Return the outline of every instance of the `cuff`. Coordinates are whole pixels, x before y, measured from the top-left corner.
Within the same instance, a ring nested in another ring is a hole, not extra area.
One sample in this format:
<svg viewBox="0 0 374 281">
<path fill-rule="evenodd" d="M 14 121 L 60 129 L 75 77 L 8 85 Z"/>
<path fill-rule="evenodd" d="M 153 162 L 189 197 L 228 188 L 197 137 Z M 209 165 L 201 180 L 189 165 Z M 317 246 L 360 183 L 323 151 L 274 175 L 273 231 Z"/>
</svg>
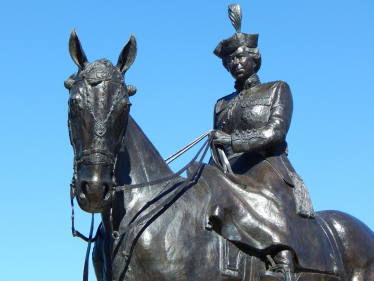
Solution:
<svg viewBox="0 0 374 281">
<path fill-rule="evenodd" d="M 256 129 L 249 130 L 249 129 L 245 131 L 241 131 L 235 130 L 235 132 L 231 134 L 232 143 L 232 147 L 233 151 L 237 153 L 240 152 L 245 152 L 250 151 L 250 140 L 256 138 L 265 138 L 265 135 L 260 131 Z"/>
</svg>

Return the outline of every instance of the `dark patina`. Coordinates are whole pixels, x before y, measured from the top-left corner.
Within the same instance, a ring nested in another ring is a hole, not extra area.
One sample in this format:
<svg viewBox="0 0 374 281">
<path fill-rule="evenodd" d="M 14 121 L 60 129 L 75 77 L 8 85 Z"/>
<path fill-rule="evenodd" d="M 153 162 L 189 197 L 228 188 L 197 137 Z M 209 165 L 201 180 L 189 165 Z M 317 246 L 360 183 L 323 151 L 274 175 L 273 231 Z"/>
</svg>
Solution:
<svg viewBox="0 0 374 281">
<path fill-rule="evenodd" d="M 279 81 L 262 84 L 256 74 L 261 65 L 261 57 L 257 48 L 258 35 L 240 33 L 241 13 L 239 5 L 230 5 L 229 14 L 237 33 L 218 45 L 215 52 L 236 80 L 236 91 L 218 101 L 215 107 L 214 129 L 202 149 L 205 153 L 210 144 L 212 149 L 212 158 L 209 165 L 190 162 L 187 180 L 173 173 L 144 133 L 129 114 L 130 104 L 129 97 L 137 92 L 135 87 L 125 85 L 124 75 L 135 60 L 137 49 L 133 34 L 123 49 L 116 65 L 104 59 L 89 63 L 75 31 L 72 31 L 69 42 L 69 51 L 79 70 L 64 82 L 69 90 L 69 133 L 74 152 L 74 174 L 71 186 L 72 203 L 76 196 L 80 208 L 90 213 L 101 213 L 102 221 L 95 237 L 86 238 L 73 229 L 73 234 L 95 244 L 93 260 L 97 280 L 334 280 L 374 280 L 374 234 L 366 225 L 348 214 L 336 211 L 314 212 L 306 186 L 287 158 L 288 149 L 285 141 L 292 115 L 292 94 L 286 82 Z"/>
</svg>

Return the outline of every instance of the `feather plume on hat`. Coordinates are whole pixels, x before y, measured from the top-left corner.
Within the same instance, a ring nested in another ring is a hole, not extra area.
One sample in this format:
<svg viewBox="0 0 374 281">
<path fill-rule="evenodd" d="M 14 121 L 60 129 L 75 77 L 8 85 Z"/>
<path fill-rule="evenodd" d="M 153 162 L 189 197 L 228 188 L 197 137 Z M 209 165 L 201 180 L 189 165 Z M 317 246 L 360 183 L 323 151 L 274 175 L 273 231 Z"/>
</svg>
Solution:
<svg viewBox="0 0 374 281">
<path fill-rule="evenodd" d="M 229 17 L 233 26 L 236 30 L 236 33 L 229 38 L 220 42 L 215 49 L 214 52 L 215 55 L 222 59 L 240 47 L 243 46 L 250 48 L 257 48 L 258 38 L 258 34 L 247 34 L 241 32 L 242 14 L 241 8 L 239 4 L 231 4 L 228 8 Z"/>
<path fill-rule="evenodd" d="M 228 8 L 229 17 L 231 21 L 232 24 L 238 33 L 241 31 L 242 13 L 241 8 L 239 4 L 230 4 Z"/>
</svg>

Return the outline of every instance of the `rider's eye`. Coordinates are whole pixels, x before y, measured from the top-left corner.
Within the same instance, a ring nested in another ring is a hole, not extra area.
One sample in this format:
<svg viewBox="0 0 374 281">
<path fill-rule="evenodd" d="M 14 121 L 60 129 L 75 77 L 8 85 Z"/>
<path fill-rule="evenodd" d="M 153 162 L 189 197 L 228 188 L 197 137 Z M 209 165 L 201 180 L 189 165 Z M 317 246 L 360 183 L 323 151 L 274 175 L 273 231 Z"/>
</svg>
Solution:
<svg viewBox="0 0 374 281">
<path fill-rule="evenodd" d="M 70 99 L 70 106 L 75 106 L 73 107 L 77 106 L 77 102 L 76 99 Z"/>
<path fill-rule="evenodd" d="M 96 86 L 102 82 L 103 81 L 96 81 L 91 83 L 90 84 L 91 88 L 92 87 Z"/>
</svg>

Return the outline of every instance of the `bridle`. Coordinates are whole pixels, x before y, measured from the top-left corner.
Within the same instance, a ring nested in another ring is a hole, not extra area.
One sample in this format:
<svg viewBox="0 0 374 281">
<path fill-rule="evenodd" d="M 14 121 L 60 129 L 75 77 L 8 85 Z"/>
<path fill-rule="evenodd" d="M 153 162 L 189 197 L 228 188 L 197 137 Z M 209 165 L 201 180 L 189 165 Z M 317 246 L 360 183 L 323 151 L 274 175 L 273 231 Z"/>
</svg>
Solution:
<svg viewBox="0 0 374 281">
<path fill-rule="evenodd" d="M 76 195 L 76 189 L 77 169 L 78 165 L 108 165 L 112 166 L 112 174 L 113 176 L 112 181 L 115 186 L 115 178 L 114 173 L 116 166 L 117 155 L 115 155 L 104 148 L 102 139 L 106 132 L 106 125 L 112 113 L 118 102 L 118 98 L 124 86 L 123 80 L 119 83 L 114 81 L 108 81 L 108 82 L 120 84 L 120 86 L 116 93 L 111 107 L 105 117 L 104 115 L 105 91 L 106 88 L 105 79 L 101 80 L 102 89 L 99 101 L 99 117 L 95 116 L 92 106 L 89 93 L 89 84 L 86 79 L 77 79 L 75 82 L 83 80 L 85 87 L 86 106 L 94 121 L 94 128 L 95 136 L 91 148 L 83 151 L 78 154 L 73 137 L 70 118 L 69 116 L 68 121 L 69 136 L 74 152 L 74 172 L 70 187 L 71 210 L 72 232 L 73 237 L 78 237 L 87 242 L 88 243 L 86 253 L 83 277 L 83 280 L 88 280 L 88 265 L 89 255 L 91 247 L 91 243 L 96 241 L 102 223 L 98 226 L 95 237 L 93 239 L 92 237 L 94 221 L 94 214 L 92 214 L 91 224 L 89 237 L 84 236 L 82 233 L 75 229 L 74 221 L 75 217 L 74 208 L 74 199 Z M 131 103 L 127 102 L 127 106 L 131 106 Z M 112 199 L 115 193 L 113 191 Z M 70 116 L 70 107 L 69 109 L 69 114 Z M 112 205 L 111 207 L 111 214 L 112 212 Z M 111 215 L 111 221 L 113 220 Z"/>
<path fill-rule="evenodd" d="M 72 236 L 80 238 L 87 242 L 94 242 L 97 238 L 97 232 L 93 240 L 91 234 L 88 238 L 75 229 L 74 222 L 75 215 L 74 212 L 74 199 L 76 195 L 76 189 L 77 169 L 78 165 L 99 165 L 112 166 L 112 174 L 113 176 L 112 181 L 115 186 L 115 178 L 114 173 L 116 166 L 117 155 L 115 155 L 104 148 L 102 139 L 106 132 L 106 126 L 108 121 L 111 116 L 114 109 L 118 103 L 118 98 L 124 87 L 124 82 L 106 81 L 105 79 L 101 81 L 102 87 L 101 94 L 99 100 L 99 112 L 98 116 L 95 116 L 92 106 L 92 102 L 89 93 L 89 84 L 85 78 L 75 80 L 75 82 L 83 80 L 85 88 L 86 107 L 90 113 L 94 121 L 94 129 L 95 135 L 91 148 L 83 151 L 78 154 L 76 148 L 73 136 L 70 118 L 69 117 L 68 124 L 69 134 L 74 153 L 74 174 L 70 186 L 71 190 L 70 194 L 72 215 L 71 214 L 72 224 Z M 113 99 L 113 103 L 105 117 L 104 113 L 104 109 L 106 82 L 115 83 L 119 84 L 120 86 Z M 132 105 L 128 102 L 127 107 Z M 100 228 L 101 224 L 100 224 L 98 229 Z"/>
</svg>

